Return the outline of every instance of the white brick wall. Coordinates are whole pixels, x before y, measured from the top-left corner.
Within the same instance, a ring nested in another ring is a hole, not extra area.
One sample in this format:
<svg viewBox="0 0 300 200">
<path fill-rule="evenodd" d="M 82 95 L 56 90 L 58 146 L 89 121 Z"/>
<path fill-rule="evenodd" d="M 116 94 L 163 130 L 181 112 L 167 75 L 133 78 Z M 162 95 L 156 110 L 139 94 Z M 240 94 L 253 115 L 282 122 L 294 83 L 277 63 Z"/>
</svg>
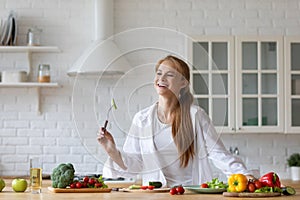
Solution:
<svg viewBox="0 0 300 200">
<path fill-rule="evenodd" d="M 155 97 L 151 96 L 144 99 L 140 96 L 147 96 L 147 92 L 143 92 L 133 89 L 139 81 L 136 77 L 147 80 L 153 76 L 149 73 L 144 77 L 140 74 L 132 76 L 121 82 L 122 89 L 112 88 L 116 82 L 112 79 L 104 81 L 97 89 L 97 97 L 91 96 L 94 86 L 86 85 L 80 85 L 75 89 L 79 93 L 74 101 L 72 95 L 74 79 L 67 76 L 66 72 L 93 39 L 93 0 L 50 0 L 46 1 L 26 0 L 2 0 L 0 4 L 0 17 L 5 20 L 10 10 L 16 10 L 18 17 L 18 44 L 25 45 L 27 29 L 36 25 L 43 29 L 41 36 L 42 45 L 55 45 L 62 49 L 62 53 L 40 54 L 33 54 L 33 66 L 43 63 L 51 63 L 52 80 L 61 84 L 63 88 L 41 89 L 41 116 L 36 113 L 37 94 L 34 89 L 10 88 L 0 88 L 0 176 L 17 174 L 21 175 L 28 174 L 28 165 L 29 157 L 37 154 L 43 156 L 44 160 L 43 168 L 45 173 L 51 173 L 52 169 L 60 162 L 73 162 L 78 173 L 101 173 L 102 163 L 105 156 L 94 139 L 97 130 L 106 117 L 106 111 L 109 104 L 111 93 L 115 91 L 120 109 L 111 114 L 111 122 L 109 126 L 117 138 L 117 144 L 121 146 L 126 135 L 122 132 L 129 127 L 133 113 L 154 101 Z M 114 10 L 115 34 L 134 28 L 153 26 L 174 29 L 188 35 L 210 34 L 215 35 L 299 35 L 300 31 L 300 0 L 272 0 L 268 1 L 258 0 L 249 1 L 245 0 L 157 0 L 153 1 L 143 0 L 115 0 Z M 258 168 L 262 173 L 272 170 L 277 171 L 284 178 L 289 178 L 289 171 L 286 165 L 286 157 L 292 153 L 300 151 L 300 135 L 266 134 L 249 134 L 245 135 L 222 135 L 226 147 L 237 146 L 240 150 L 240 155 L 248 166 L 253 169 Z M 175 38 L 164 38 L 165 41 L 156 41 L 146 36 L 142 38 L 133 37 L 126 41 L 122 41 L 122 45 L 126 46 L 144 42 L 148 44 L 163 43 L 184 55 L 184 49 Z M 26 63 L 24 55 L 0 53 L 0 69 L 9 67 L 14 68 L 20 68 Z M 131 52 L 128 57 L 133 66 L 156 61 L 162 52 L 150 52 Z M 36 81 L 36 66 L 29 77 Z M 97 113 L 90 113 L 95 110 L 92 104 L 95 100 Z M 76 125 L 72 119 L 75 112 L 77 118 Z M 72 110 L 73 102 L 76 107 L 73 114 Z M 146 87 L 146 91 L 151 92 L 150 88 Z M 81 131 L 78 136 L 76 128 Z M 128 105 L 129 101 L 136 105 Z M 80 140 L 84 135 L 88 138 Z"/>
</svg>

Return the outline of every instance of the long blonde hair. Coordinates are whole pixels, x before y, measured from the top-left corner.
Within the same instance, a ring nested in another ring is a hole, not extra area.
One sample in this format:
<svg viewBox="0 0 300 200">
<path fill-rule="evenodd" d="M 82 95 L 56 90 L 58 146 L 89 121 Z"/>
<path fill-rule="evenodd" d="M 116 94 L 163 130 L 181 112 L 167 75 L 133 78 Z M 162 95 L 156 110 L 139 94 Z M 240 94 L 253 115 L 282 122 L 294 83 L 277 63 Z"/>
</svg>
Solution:
<svg viewBox="0 0 300 200">
<path fill-rule="evenodd" d="M 187 167 L 189 160 L 194 158 L 195 153 L 194 144 L 194 135 L 190 111 L 191 104 L 193 103 L 193 96 L 190 91 L 189 84 L 187 86 L 181 89 L 177 104 L 171 112 L 173 117 L 172 126 L 172 136 L 177 148 L 180 160 L 180 167 Z M 178 71 L 189 83 L 190 79 L 190 71 L 188 65 L 182 60 L 174 56 L 170 55 L 158 61 L 155 70 L 157 71 L 160 64 L 165 61 L 169 61 L 173 64 L 172 67 Z"/>
</svg>

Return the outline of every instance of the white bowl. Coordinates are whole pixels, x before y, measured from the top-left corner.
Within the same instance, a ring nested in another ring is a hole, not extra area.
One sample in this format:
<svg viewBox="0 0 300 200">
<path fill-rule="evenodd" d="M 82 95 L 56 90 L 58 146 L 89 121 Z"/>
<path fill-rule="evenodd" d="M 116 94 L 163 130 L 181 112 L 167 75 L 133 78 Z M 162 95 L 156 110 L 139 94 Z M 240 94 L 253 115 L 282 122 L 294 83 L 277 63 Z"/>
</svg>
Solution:
<svg viewBox="0 0 300 200">
<path fill-rule="evenodd" d="M 2 81 L 3 83 L 14 82 L 26 82 L 27 80 L 27 72 L 25 71 L 2 71 Z"/>
</svg>

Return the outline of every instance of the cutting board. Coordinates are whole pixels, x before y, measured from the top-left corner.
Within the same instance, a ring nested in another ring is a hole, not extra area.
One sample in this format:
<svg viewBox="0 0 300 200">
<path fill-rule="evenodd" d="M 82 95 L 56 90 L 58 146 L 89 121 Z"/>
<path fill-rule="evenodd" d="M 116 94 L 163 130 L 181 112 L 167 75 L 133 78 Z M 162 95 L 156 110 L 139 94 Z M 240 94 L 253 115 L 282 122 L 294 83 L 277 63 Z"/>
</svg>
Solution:
<svg viewBox="0 0 300 200">
<path fill-rule="evenodd" d="M 257 197 L 255 198 L 266 197 L 272 197 L 281 196 L 281 193 L 277 192 L 261 193 L 250 193 L 244 192 L 240 193 L 232 192 L 225 192 L 224 191 L 223 196 L 228 197 L 249 197 L 253 198 Z"/>
<path fill-rule="evenodd" d="M 122 188 L 124 189 L 119 189 L 119 191 L 127 192 L 138 193 L 160 193 L 169 192 L 170 190 L 170 188 L 159 188 L 151 190 L 147 189 L 146 190 L 140 189 L 134 189 Z"/>
<path fill-rule="evenodd" d="M 68 188 L 58 188 L 48 187 L 48 190 L 55 193 L 107 193 L 111 192 L 112 189 L 110 188 L 82 188 L 78 189 Z"/>
</svg>

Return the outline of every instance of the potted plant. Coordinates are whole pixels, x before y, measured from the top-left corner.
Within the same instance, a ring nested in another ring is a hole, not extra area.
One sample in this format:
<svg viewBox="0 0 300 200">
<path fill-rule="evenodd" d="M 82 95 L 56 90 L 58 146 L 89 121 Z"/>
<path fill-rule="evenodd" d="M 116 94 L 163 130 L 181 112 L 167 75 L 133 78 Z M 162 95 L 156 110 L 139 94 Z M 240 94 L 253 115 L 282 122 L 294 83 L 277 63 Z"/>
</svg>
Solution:
<svg viewBox="0 0 300 200">
<path fill-rule="evenodd" d="M 293 181 L 299 181 L 300 179 L 300 155 L 299 153 L 295 153 L 291 155 L 290 156 L 287 160 L 288 164 L 291 169 L 291 177 Z"/>
</svg>

